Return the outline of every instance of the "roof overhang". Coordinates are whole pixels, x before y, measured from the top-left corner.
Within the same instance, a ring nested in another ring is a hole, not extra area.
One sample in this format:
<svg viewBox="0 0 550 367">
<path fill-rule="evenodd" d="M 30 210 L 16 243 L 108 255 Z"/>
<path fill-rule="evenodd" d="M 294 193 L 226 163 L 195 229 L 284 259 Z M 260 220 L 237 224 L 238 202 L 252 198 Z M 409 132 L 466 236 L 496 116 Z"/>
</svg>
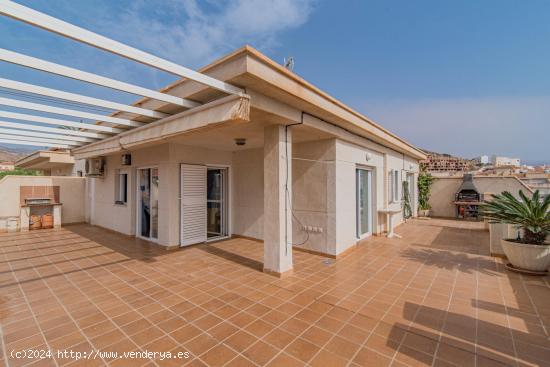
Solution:
<svg viewBox="0 0 550 367">
<path fill-rule="evenodd" d="M 49 169 L 72 165 L 75 163 L 75 159 L 69 151 L 47 151 L 37 151 L 27 156 L 22 158 L 15 162 L 15 166 L 20 168 L 31 169 Z"/>
<path fill-rule="evenodd" d="M 72 151 L 76 159 L 80 159 L 112 154 L 130 149 L 148 146 L 169 140 L 175 137 L 201 129 L 206 129 L 214 127 L 220 124 L 237 123 L 244 123 L 250 121 L 250 100 L 248 96 L 231 95 L 206 104 L 131 130 L 103 140 L 77 148 Z"/>
<path fill-rule="evenodd" d="M 367 117 L 349 107 L 270 59 L 250 46 L 245 46 L 199 70 L 201 73 L 243 88 L 250 97 L 251 108 L 255 108 L 281 116 L 286 123 L 301 122 L 301 116 L 304 112 L 324 121 L 418 160 L 426 159 L 426 154 L 409 143 L 395 135 Z M 224 96 L 218 91 L 187 79 L 181 79 L 160 90 L 161 92 L 199 101 L 208 101 Z M 167 113 L 177 113 L 177 107 L 161 101 L 148 98 L 142 98 L 133 105 Z M 113 114 L 118 117 L 128 117 L 128 113 L 121 112 Z"/>
</svg>

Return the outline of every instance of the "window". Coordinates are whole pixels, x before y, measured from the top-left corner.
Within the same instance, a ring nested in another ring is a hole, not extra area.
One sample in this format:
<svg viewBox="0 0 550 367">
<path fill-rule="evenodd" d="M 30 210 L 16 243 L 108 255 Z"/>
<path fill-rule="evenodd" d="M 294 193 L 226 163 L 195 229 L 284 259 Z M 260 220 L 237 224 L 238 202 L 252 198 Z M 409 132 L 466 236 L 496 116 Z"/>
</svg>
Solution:
<svg viewBox="0 0 550 367">
<path fill-rule="evenodd" d="M 128 174 L 119 170 L 115 170 L 115 204 L 123 205 L 127 203 L 127 194 L 128 178 Z"/>
<path fill-rule="evenodd" d="M 390 203 L 394 203 L 400 201 L 399 192 L 399 171 L 397 170 L 390 170 L 389 175 L 389 193 Z"/>
</svg>

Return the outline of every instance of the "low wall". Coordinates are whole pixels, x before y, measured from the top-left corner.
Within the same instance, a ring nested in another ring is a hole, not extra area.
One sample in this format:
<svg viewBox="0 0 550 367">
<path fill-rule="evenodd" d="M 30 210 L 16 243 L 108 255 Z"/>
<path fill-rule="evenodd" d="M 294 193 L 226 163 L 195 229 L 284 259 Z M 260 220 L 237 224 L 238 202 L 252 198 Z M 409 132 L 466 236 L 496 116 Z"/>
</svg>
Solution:
<svg viewBox="0 0 550 367">
<path fill-rule="evenodd" d="M 429 205 L 431 205 L 430 216 L 437 217 L 450 217 L 454 218 L 456 215 L 454 202 L 456 193 L 463 182 L 463 177 L 442 177 L 440 178 L 435 178 L 430 193 Z M 525 192 L 532 192 L 532 190 L 514 176 L 474 176 L 474 183 L 481 194 L 489 193 L 494 194 L 499 194 L 505 191 L 511 192 L 514 196 L 518 196 L 519 189 Z"/>
<path fill-rule="evenodd" d="M 20 186 L 59 186 L 59 200 L 62 204 L 62 224 L 72 223 L 85 222 L 86 192 L 86 179 L 82 177 L 35 176 L 5 176 L 0 182 L 0 218 L 15 218 L 20 216 Z"/>
</svg>

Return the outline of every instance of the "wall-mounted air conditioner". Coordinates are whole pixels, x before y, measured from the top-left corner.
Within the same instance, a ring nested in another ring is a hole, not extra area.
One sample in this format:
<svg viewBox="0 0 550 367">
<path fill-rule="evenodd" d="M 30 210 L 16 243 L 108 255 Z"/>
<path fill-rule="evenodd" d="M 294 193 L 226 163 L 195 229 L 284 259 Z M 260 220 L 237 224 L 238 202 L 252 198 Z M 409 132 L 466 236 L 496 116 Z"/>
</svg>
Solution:
<svg viewBox="0 0 550 367">
<path fill-rule="evenodd" d="M 85 166 L 86 176 L 89 177 L 103 177 L 105 172 L 105 162 L 104 158 L 100 157 L 98 158 L 90 158 L 86 159 Z"/>
</svg>

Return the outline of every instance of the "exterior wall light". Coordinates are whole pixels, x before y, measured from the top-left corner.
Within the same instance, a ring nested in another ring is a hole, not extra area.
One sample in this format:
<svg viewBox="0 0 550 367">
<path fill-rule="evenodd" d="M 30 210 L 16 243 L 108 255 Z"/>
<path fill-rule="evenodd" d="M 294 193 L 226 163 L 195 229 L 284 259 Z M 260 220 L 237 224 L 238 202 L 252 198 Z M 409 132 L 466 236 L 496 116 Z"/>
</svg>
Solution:
<svg viewBox="0 0 550 367">
<path fill-rule="evenodd" d="M 236 145 L 239 146 L 244 146 L 246 143 L 246 138 L 235 138 L 234 140 Z"/>
</svg>

